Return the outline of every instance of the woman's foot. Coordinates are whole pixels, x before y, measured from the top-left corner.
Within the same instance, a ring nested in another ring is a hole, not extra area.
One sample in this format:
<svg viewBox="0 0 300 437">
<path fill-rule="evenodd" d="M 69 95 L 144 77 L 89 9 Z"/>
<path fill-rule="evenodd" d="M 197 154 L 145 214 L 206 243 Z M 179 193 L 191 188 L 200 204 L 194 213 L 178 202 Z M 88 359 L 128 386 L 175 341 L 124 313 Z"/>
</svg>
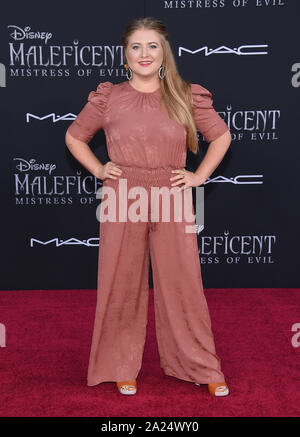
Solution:
<svg viewBox="0 0 300 437">
<path fill-rule="evenodd" d="M 222 382 L 209 383 L 208 385 L 208 389 L 210 394 L 216 396 L 227 396 L 229 393 L 229 389 L 226 383 L 226 382 Z M 196 385 L 200 385 L 199 383 L 195 383 Z"/>
<path fill-rule="evenodd" d="M 126 381 L 116 382 L 117 387 L 120 393 L 126 395 L 132 395 L 136 393 L 137 389 L 137 385 L 136 380 L 130 380 Z"/>
</svg>

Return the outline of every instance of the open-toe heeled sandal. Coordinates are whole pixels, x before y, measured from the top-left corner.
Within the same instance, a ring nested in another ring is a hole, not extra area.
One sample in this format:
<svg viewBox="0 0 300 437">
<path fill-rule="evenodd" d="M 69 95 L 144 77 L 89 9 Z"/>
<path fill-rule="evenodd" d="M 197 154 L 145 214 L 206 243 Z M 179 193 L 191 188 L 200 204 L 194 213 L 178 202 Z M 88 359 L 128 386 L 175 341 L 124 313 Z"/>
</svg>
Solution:
<svg viewBox="0 0 300 437">
<path fill-rule="evenodd" d="M 226 382 L 222 382 L 209 383 L 208 385 L 208 389 L 210 394 L 216 396 L 227 396 L 229 393 L 229 389 L 226 383 Z M 196 385 L 200 385 L 199 383 L 195 383 Z"/>
<path fill-rule="evenodd" d="M 132 395 L 136 393 L 137 389 L 137 385 L 136 380 L 130 380 L 126 381 L 116 382 L 117 387 L 120 393 L 126 395 Z"/>
</svg>

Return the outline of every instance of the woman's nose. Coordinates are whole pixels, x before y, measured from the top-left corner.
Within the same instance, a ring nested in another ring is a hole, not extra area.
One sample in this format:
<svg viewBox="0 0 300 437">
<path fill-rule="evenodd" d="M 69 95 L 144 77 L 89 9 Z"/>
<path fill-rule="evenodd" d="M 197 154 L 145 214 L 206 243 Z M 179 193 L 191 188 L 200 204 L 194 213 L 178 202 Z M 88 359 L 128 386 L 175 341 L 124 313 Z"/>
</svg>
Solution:
<svg viewBox="0 0 300 437">
<path fill-rule="evenodd" d="M 147 57 L 148 55 L 148 49 L 146 48 L 142 48 L 142 55 L 143 57 Z"/>
</svg>

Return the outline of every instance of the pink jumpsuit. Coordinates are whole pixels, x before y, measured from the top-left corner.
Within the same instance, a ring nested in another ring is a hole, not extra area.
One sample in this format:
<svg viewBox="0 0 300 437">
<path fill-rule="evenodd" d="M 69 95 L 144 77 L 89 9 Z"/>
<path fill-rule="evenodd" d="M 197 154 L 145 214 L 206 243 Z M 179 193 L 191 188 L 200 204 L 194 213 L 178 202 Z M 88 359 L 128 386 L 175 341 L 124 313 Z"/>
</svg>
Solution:
<svg viewBox="0 0 300 437">
<path fill-rule="evenodd" d="M 100 222 L 100 242 L 99 246 L 97 300 L 87 379 L 87 386 L 93 386 L 102 382 L 131 380 L 136 378 L 141 367 L 146 333 L 149 290 L 148 279 L 149 257 L 150 252 L 153 277 L 156 334 L 161 367 L 166 374 L 186 381 L 204 383 L 225 381 L 219 358 L 216 353 L 209 312 L 204 294 L 196 233 L 185 233 L 185 220 L 175 223 L 171 208 L 171 222 L 156 221 L 152 223 L 149 215 L 147 221 L 118 221 Z M 143 92 L 136 90 L 127 80 L 118 84 L 107 81 L 99 84 L 96 91 L 90 91 L 86 104 L 67 130 L 73 137 L 88 143 L 99 129 L 105 129 L 109 159 L 122 168 L 122 174 L 115 180 L 108 178 L 103 181 L 103 187 L 114 187 L 116 194 L 117 212 L 119 212 L 118 191 L 120 177 L 127 180 L 127 190 L 134 186 L 144 187 L 150 195 L 150 186 L 171 188 L 172 169 L 183 169 L 186 164 L 186 132 L 182 125 L 170 119 L 164 106 L 160 107 L 160 89 L 153 92 Z M 212 106 L 212 94 L 199 84 L 192 84 L 195 126 L 209 143 L 228 131 L 228 126 Z M 128 208 L 135 199 L 128 199 Z"/>
</svg>

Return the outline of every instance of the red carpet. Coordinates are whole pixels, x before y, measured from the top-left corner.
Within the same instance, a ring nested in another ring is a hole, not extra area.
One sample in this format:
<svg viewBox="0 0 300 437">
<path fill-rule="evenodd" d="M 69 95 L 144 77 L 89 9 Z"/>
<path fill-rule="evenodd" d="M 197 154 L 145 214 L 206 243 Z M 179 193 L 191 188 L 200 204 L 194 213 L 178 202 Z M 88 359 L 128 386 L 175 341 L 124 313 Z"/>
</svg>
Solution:
<svg viewBox="0 0 300 437">
<path fill-rule="evenodd" d="M 138 393 L 133 396 L 124 396 L 118 393 L 114 383 L 108 382 L 92 387 L 86 387 L 86 377 L 96 300 L 96 290 L 70 290 L 0 291 L 0 322 L 6 326 L 6 347 L 0 347 L 0 416 L 17 417 L 55 416 L 66 417 L 84 416 L 113 417 L 133 416 L 154 417 L 199 417 L 203 416 L 216 417 L 267 417 L 283 416 L 294 417 L 300 415 L 300 347 L 293 347 L 291 340 L 295 332 L 291 331 L 292 324 L 300 323 L 300 289 L 207 289 L 205 293 L 210 311 L 217 352 L 222 361 L 222 368 L 231 391 L 230 396 L 223 398 L 212 398 L 208 393 L 206 385 L 200 386 L 165 375 L 160 367 L 155 334 L 153 298 L 153 290 L 150 290 L 148 328 L 142 368 L 138 376 Z"/>
</svg>

